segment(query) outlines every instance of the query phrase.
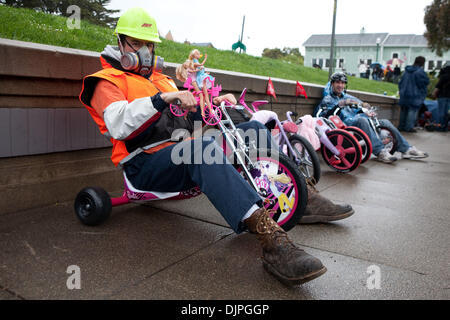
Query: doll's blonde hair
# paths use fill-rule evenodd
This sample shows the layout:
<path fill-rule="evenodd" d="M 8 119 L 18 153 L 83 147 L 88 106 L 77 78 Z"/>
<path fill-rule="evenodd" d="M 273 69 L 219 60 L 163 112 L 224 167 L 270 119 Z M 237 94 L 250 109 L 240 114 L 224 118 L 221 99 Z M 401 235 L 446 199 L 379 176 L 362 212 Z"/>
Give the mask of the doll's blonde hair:
<path fill-rule="evenodd" d="M 194 49 L 190 52 L 189 56 L 189 60 L 191 60 L 191 62 L 194 58 L 194 56 L 196 53 L 200 54 L 200 51 L 198 49 Z"/>
<path fill-rule="evenodd" d="M 285 184 L 289 184 L 291 181 L 291 179 L 284 173 L 280 174 L 279 174 L 272 177 L 274 180 L 275 181 Z"/>
<path fill-rule="evenodd" d="M 193 70 L 192 64 L 193 64 L 191 60 L 186 60 L 184 63 L 179 65 L 176 69 L 176 78 L 182 82 L 185 82 L 187 79 L 188 73 L 187 69 L 192 68 Z"/>

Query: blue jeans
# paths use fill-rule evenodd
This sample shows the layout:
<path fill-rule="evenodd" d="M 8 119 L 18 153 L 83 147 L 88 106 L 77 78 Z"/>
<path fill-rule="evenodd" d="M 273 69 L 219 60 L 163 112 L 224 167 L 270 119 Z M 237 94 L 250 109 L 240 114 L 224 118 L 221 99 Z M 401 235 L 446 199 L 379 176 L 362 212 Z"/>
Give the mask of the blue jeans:
<path fill-rule="evenodd" d="M 439 115 L 438 122 L 441 126 L 442 129 L 446 131 L 448 130 L 448 113 L 450 105 L 450 98 L 438 98 L 438 113 Z"/>
<path fill-rule="evenodd" d="M 384 146 L 382 142 L 378 137 L 376 133 L 371 126 L 368 118 L 364 115 L 358 115 L 352 123 L 345 123 L 348 125 L 356 126 L 365 132 L 369 137 L 372 143 L 372 152 L 376 156 L 383 150 Z M 381 125 L 386 127 L 390 129 L 398 143 L 397 147 L 397 151 L 401 152 L 405 152 L 409 149 L 410 145 L 404 138 L 399 131 L 389 120 L 385 119 L 378 120 Z"/>
<path fill-rule="evenodd" d="M 407 131 L 411 131 L 414 127 L 416 123 L 419 108 L 418 108 L 411 106 L 401 106 L 400 118 L 399 123 L 398 129 L 400 130 Z"/>
<path fill-rule="evenodd" d="M 153 154 L 141 153 L 124 164 L 124 170 L 129 180 L 133 186 L 141 190 L 147 190 L 163 192 L 176 192 L 190 189 L 198 186 L 235 232 L 239 233 L 245 230 L 245 225 L 241 222 L 242 218 L 255 203 L 261 204 L 261 198 L 245 179 L 241 176 L 225 156 L 221 147 L 210 137 L 203 137 L 195 140 L 187 140 L 165 148 Z M 190 162 L 186 163 L 175 164 L 172 158 L 172 151 L 176 145 L 183 154 L 186 149 L 190 154 Z M 249 121 L 236 126 L 245 131 L 249 129 L 265 129 L 263 125 L 255 121 Z M 206 161 L 194 161 L 196 156 L 205 154 L 205 148 L 209 154 L 213 154 L 218 163 L 206 163 Z M 267 147 L 272 141 L 270 133 L 266 130 L 267 134 Z"/>

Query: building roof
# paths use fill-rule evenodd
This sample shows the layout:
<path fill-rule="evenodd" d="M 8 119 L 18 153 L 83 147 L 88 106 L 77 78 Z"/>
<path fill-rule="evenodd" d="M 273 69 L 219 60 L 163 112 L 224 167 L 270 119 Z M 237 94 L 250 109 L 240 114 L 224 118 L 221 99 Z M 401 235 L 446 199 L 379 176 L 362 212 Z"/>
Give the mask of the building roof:
<path fill-rule="evenodd" d="M 380 39 L 380 43 L 384 46 L 412 46 L 427 47 L 428 43 L 426 39 L 423 35 L 405 34 L 372 33 L 360 33 L 356 34 L 335 34 L 336 46 L 376 46 L 378 37 Z M 330 33 L 325 35 L 311 35 L 302 45 L 306 47 L 329 47 L 331 42 L 331 37 Z"/>
<path fill-rule="evenodd" d="M 174 41 L 173 37 L 170 30 L 169 31 L 166 35 L 165 38 L 167 40 Z"/>
<path fill-rule="evenodd" d="M 428 46 L 428 42 L 424 36 L 423 35 L 405 34 L 397 34 L 395 35 L 389 35 L 389 36 L 386 41 L 383 45 L 386 46 L 417 46 L 424 47 Z"/>
<path fill-rule="evenodd" d="M 335 36 L 336 46 L 372 46 L 376 45 L 378 37 L 380 40 L 380 44 L 384 41 L 388 35 L 388 33 L 360 33 L 356 34 L 336 34 Z M 303 46 L 307 47 L 326 46 L 330 47 L 331 39 L 331 34 L 325 34 L 323 35 L 313 35 L 304 42 Z"/>
<path fill-rule="evenodd" d="M 191 45 L 195 46 L 204 47 L 209 47 L 214 48 L 213 44 L 209 42 L 205 43 L 192 43 Z"/>

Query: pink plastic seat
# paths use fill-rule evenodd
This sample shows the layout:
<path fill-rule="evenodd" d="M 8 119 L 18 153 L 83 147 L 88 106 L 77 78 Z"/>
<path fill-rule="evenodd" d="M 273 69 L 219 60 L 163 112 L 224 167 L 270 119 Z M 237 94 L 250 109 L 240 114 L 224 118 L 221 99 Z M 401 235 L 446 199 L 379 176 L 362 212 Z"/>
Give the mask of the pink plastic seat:
<path fill-rule="evenodd" d="M 252 106 L 255 111 L 259 111 L 259 106 L 269 103 L 268 102 L 267 100 L 257 100 L 259 101 L 254 101 L 252 104 Z"/>
<path fill-rule="evenodd" d="M 346 127 L 344 123 L 342 121 L 339 116 L 335 115 L 334 116 L 330 116 L 329 119 L 329 120 L 333 122 L 335 126 L 339 129 L 344 129 Z"/>
<path fill-rule="evenodd" d="M 244 88 L 238 100 L 238 103 L 242 105 L 246 104 L 245 103 L 245 97 L 247 90 L 247 88 Z"/>
<path fill-rule="evenodd" d="M 298 129 L 297 125 L 293 122 L 289 121 L 285 121 L 283 124 L 283 127 L 284 131 L 291 133 L 297 133 Z"/>

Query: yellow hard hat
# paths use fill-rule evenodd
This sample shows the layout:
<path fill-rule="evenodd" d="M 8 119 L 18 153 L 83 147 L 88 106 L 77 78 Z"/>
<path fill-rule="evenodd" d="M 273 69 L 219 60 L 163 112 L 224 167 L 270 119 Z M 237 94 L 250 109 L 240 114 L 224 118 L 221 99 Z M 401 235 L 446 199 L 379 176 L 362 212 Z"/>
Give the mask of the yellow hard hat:
<path fill-rule="evenodd" d="M 116 26 L 114 33 L 117 34 L 123 34 L 135 38 L 142 40 L 154 42 L 162 42 L 160 41 L 155 19 L 148 14 L 145 9 L 139 8 L 131 8 L 126 11 L 119 19 Z"/>

